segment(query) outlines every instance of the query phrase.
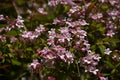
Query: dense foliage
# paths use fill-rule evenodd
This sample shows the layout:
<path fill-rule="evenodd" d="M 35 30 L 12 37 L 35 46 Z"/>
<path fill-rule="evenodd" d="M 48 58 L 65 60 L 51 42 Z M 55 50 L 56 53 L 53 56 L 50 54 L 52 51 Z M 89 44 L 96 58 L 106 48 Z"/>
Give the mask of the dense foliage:
<path fill-rule="evenodd" d="M 0 3 L 0 79 L 3 80 L 119 80 L 120 78 L 120 34 L 120 0 L 1 0 Z"/>

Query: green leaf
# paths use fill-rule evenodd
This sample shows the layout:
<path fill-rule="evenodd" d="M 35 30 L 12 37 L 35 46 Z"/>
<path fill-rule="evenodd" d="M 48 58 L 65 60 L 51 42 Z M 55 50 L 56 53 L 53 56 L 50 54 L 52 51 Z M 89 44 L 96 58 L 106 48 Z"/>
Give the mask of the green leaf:
<path fill-rule="evenodd" d="M 111 42 L 115 42 L 116 43 L 120 42 L 120 40 L 118 39 L 112 38 L 108 40 Z"/>
<path fill-rule="evenodd" d="M 70 6 L 68 6 L 64 5 L 64 13 L 68 12 L 70 8 Z"/>
<path fill-rule="evenodd" d="M 96 50 L 96 45 L 92 45 L 91 48 L 92 50 Z"/>
<path fill-rule="evenodd" d="M 14 30 L 12 30 L 6 33 L 8 34 L 6 35 L 11 36 L 17 36 L 18 34 L 18 32 Z"/>
<path fill-rule="evenodd" d="M 11 60 L 13 65 L 21 66 L 20 65 L 22 64 L 18 61 L 13 59 Z"/>
<path fill-rule="evenodd" d="M 27 72 L 26 72 L 22 73 L 22 74 L 18 76 L 16 80 L 18 80 L 27 74 Z"/>
<path fill-rule="evenodd" d="M 120 67 L 120 63 L 118 63 L 115 67 L 115 68 Z"/>
<path fill-rule="evenodd" d="M 106 10 L 110 7 L 106 4 L 102 4 L 101 8 L 102 10 Z"/>
<path fill-rule="evenodd" d="M 25 3 L 24 0 L 19 0 L 17 1 L 18 5 L 23 5 Z"/>
<path fill-rule="evenodd" d="M 12 53 L 8 53 L 9 57 L 12 58 L 14 57 L 14 54 Z"/>
<path fill-rule="evenodd" d="M 114 74 L 116 71 L 116 69 L 113 69 L 111 72 L 111 74 Z"/>
<path fill-rule="evenodd" d="M 104 50 L 107 48 L 103 45 L 98 45 L 99 49 L 102 54 L 104 54 Z"/>
<path fill-rule="evenodd" d="M 33 49 L 30 47 L 29 46 L 26 50 L 28 51 L 32 51 Z"/>
<path fill-rule="evenodd" d="M 106 73 L 102 73 L 103 76 L 109 76 L 111 74 Z"/>
<path fill-rule="evenodd" d="M 104 62 L 109 68 L 114 69 L 115 67 L 112 63 L 108 61 L 104 61 Z"/>

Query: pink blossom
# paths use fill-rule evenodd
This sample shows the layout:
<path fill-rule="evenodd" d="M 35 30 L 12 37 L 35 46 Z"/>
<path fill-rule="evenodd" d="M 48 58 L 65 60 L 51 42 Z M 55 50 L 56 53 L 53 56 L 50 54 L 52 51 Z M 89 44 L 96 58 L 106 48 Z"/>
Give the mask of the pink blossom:
<path fill-rule="evenodd" d="M 31 39 L 32 40 L 36 38 L 41 35 L 41 32 L 42 34 L 45 30 L 45 29 L 44 25 L 42 25 L 38 26 L 35 30 L 36 31 L 23 31 L 21 35 L 23 38 Z"/>
<path fill-rule="evenodd" d="M 99 19 L 103 17 L 103 14 L 102 13 L 98 13 L 94 15 L 91 15 L 91 18 L 95 20 Z"/>
<path fill-rule="evenodd" d="M 16 26 L 19 28 L 24 27 L 24 22 L 23 24 L 24 21 L 21 16 L 17 16 L 19 17 L 16 19 Z"/>
<path fill-rule="evenodd" d="M 110 4 L 113 6 L 118 3 L 118 0 L 109 0 Z"/>
<path fill-rule="evenodd" d="M 59 19 L 55 18 L 53 22 L 53 24 L 57 24 L 61 22 Z"/>
<path fill-rule="evenodd" d="M 50 0 L 48 3 L 49 6 L 53 6 L 54 7 L 59 4 L 59 0 Z"/>
<path fill-rule="evenodd" d="M 12 28 L 7 26 L 5 29 L 6 32 L 10 31 Z"/>
<path fill-rule="evenodd" d="M 74 57 L 73 53 L 69 52 L 71 51 L 66 51 L 65 55 L 66 57 L 66 61 L 65 62 L 69 63 L 67 64 L 73 63 L 74 59 Z"/>
<path fill-rule="evenodd" d="M 0 28 L 0 34 L 4 29 L 5 28 Z"/>
<path fill-rule="evenodd" d="M 62 61 L 69 63 L 67 64 L 73 63 L 74 59 L 74 57 L 73 53 L 72 53 L 64 48 L 60 46 L 56 46 L 53 48 L 56 53 L 61 60 L 64 60 Z"/>
<path fill-rule="evenodd" d="M 44 25 L 40 24 L 35 30 L 36 32 L 41 33 L 45 31 L 45 29 Z"/>
<path fill-rule="evenodd" d="M 99 70 L 97 68 L 96 70 L 96 65 L 97 67 L 99 60 L 102 58 L 97 54 L 92 54 L 92 51 L 91 53 L 81 59 L 81 63 L 85 66 L 85 72 L 90 72 L 94 74 L 95 76 Z"/>
<path fill-rule="evenodd" d="M 60 0 L 62 5 L 63 2 L 63 4 L 67 4 L 71 6 L 74 6 L 76 4 L 71 0 Z"/>
<path fill-rule="evenodd" d="M 57 36 L 58 35 L 55 31 L 55 29 L 50 29 L 52 30 L 48 31 L 48 35 L 47 44 L 53 46 L 55 45 L 55 41 L 54 40 Z"/>
<path fill-rule="evenodd" d="M 112 58 L 114 60 L 118 57 L 115 55 L 113 55 Z"/>
<path fill-rule="evenodd" d="M 84 47 L 80 49 L 82 50 L 82 52 L 88 51 L 86 50 L 88 49 Z"/>
<path fill-rule="evenodd" d="M 59 30 L 62 34 L 67 33 L 69 33 L 69 28 L 67 27 L 61 27 Z"/>
<path fill-rule="evenodd" d="M 16 41 L 18 39 L 16 37 L 12 36 L 10 39 L 11 44 L 12 43 Z"/>
<path fill-rule="evenodd" d="M 48 40 L 47 38 L 47 44 L 53 46 L 55 46 L 55 42 L 54 39 L 49 38 Z"/>
<path fill-rule="evenodd" d="M 54 52 L 48 48 L 46 47 L 45 46 L 43 50 L 37 50 L 38 54 L 42 57 L 47 60 L 51 60 L 56 58 L 56 56 Z"/>
<path fill-rule="evenodd" d="M 24 31 L 21 36 L 24 38 L 31 39 L 33 39 L 37 37 L 36 34 L 35 36 L 33 31 Z"/>
<path fill-rule="evenodd" d="M 69 10 L 70 11 L 66 13 L 70 16 L 81 9 L 80 8 L 79 6 L 74 6 Z"/>
<path fill-rule="evenodd" d="M 48 14 L 45 10 L 44 12 L 44 8 L 38 8 L 37 10 L 40 14 L 47 15 Z"/>
<path fill-rule="evenodd" d="M 120 12 L 117 10 L 110 10 L 109 12 L 108 10 L 108 15 L 112 17 L 113 21 L 114 20 L 119 17 L 120 17 L 119 14 L 120 16 Z"/>
<path fill-rule="evenodd" d="M 79 20 L 79 24 L 83 26 L 88 25 L 90 24 L 88 23 L 84 20 Z"/>
<path fill-rule="evenodd" d="M 93 75 L 97 75 L 97 73 L 99 70 L 94 67 L 90 66 L 86 66 L 85 68 L 85 72 L 89 72 L 95 74 Z"/>
<path fill-rule="evenodd" d="M 86 50 L 89 50 L 90 49 L 90 45 L 87 40 L 84 40 L 83 45 L 85 46 Z"/>
<path fill-rule="evenodd" d="M 106 77 L 101 77 L 103 76 L 99 77 L 100 79 L 101 80 L 108 80 L 108 78 Z"/>
<path fill-rule="evenodd" d="M 107 1 L 108 0 L 100 0 L 98 1 L 103 3 Z"/>
<path fill-rule="evenodd" d="M 61 34 L 57 36 L 58 40 L 58 41 L 63 42 L 65 42 L 65 40 L 70 41 L 72 39 L 70 34 L 68 33 L 62 35 Z"/>
<path fill-rule="evenodd" d="M 82 29 L 77 28 L 77 33 L 79 36 L 83 36 L 83 39 L 86 35 L 87 37 L 87 32 L 84 30 L 80 30 Z"/>
<path fill-rule="evenodd" d="M 55 29 L 50 29 L 52 30 L 48 31 L 50 40 L 51 39 L 53 39 L 57 36 L 57 32 L 56 34 Z"/>
<path fill-rule="evenodd" d="M 39 63 L 37 59 L 34 59 L 32 63 L 28 66 L 30 70 L 35 71 L 33 72 L 38 72 L 40 69 L 42 65 Z"/>
<path fill-rule="evenodd" d="M 5 20 L 4 16 L 1 14 L 0 16 L 0 20 Z"/>
<path fill-rule="evenodd" d="M 52 76 L 48 76 L 48 80 L 56 80 L 55 77 Z"/>
<path fill-rule="evenodd" d="M 6 36 L 4 35 L 0 35 L 0 39 L 2 42 L 6 42 Z"/>
<path fill-rule="evenodd" d="M 104 53 L 108 55 L 110 55 L 111 52 L 113 52 L 109 49 L 111 48 L 106 48 L 108 49 L 105 49 Z"/>
<path fill-rule="evenodd" d="M 109 30 L 106 35 L 106 36 L 111 37 L 112 37 L 116 34 L 112 31 L 114 30 Z"/>
<path fill-rule="evenodd" d="M 71 27 L 75 27 L 75 26 L 79 25 L 77 20 L 77 22 L 72 22 L 66 21 L 66 24 Z"/>

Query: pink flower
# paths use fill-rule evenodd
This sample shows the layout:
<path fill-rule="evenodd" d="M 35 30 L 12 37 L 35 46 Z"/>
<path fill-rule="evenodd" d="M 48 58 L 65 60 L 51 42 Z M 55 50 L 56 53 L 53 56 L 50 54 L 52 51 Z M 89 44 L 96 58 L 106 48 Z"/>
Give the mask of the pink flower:
<path fill-rule="evenodd" d="M 82 52 L 88 51 L 86 50 L 88 49 L 84 47 L 80 50 L 82 50 Z"/>
<path fill-rule="evenodd" d="M 88 23 L 84 20 L 79 20 L 79 24 L 83 26 L 88 25 L 90 24 Z"/>
<path fill-rule="evenodd" d="M 106 35 L 107 36 L 112 37 L 116 34 L 112 31 L 114 30 L 109 30 Z"/>
<path fill-rule="evenodd" d="M 105 49 L 104 53 L 108 55 L 112 52 L 110 49 L 111 48 L 106 48 L 108 49 Z"/>
<path fill-rule="evenodd" d="M 102 3 L 106 2 L 106 0 L 99 0 L 99 2 L 103 2 Z"/>
<path fill-rule="evenodd" d="M 99 76 L 100 80 L 107 80 L 109 79 L 104 77 L 100 77 Z"/>
<path fill-rule="evenodd" d="M 57 36 L 57 32 L 56 34 L 55 29 L 50 29 L 52 30 L 48 31 L 50 40 L 51 39 L 53 39 Z"/>
<path fill-rule="evenodd" d="M 48 80 L 56 80 L 55 77 L 52 76 L 48 76 Z"/>
<path fill-rule="evenodd" d="M 16 19 L 16 26 L 19 28 L 24 27 L 24 22 L 23 24 L 24 21 L 21 16 L 17 16 L 19 17 Z"/>
<path fill-rule="evenodd" d="M 54 7 L 59 4 L 59 1 L 57 0 L 50 0 L 48 3 L 49 6 L 53 6 Z"/>
<path fill-rule="evenodd" d="M 12 43 L 16 41 L 18 39 L 16 37 L 12 36 L 10 39 L 11 44 Z"/>
<path fill-rule="evenodd" d="M 97 75 L 97 73 L 99 70 L 94 67 L 90 66 L 86 66 L 85 68 L 85 72 L 89 72 L 95 74 L 93 75 Z"/>
<path fill-rule="evenodd" d="M 0 20 L 5 20 L 4 16 L 1 14 L 0 16 Z"/>
<path fill-rule="evenodd" d="M 0 28 L 0 34 L 4 29 L 5 28 Z"/>
<path fill-rule="evenodd" d="M 0 35 L 0 39 L 2 42 L 6 42 L 6 36 L 4 35 Z"/>
<path fill-rule="evenodd" d="M 119 14 L 120 16 L 120 12 L 117 10 L 111 10 L 113 11 L 108 11 L 108 14 L 111 18 L 112 16 L 113 21 L 114 20 L 119 17 L 120 17 Z"/>
<path fill-rule="evenodd" d="M 37 10 L 40 14 L 47 15 L 48 13 L 44 11 L 44 8 L 38 8 Z"/>
<path fill-rule="evenodd" d="M 118 57 L 115 55 L 113 55 L 112 58 L 114 60 Z"/>
<path fill-rule="evenodd" d="M 99 19 L 103 17 L 103 14 L 102 13 L 98 13 L 94 15 L 91 15 L 91 18 L 95 20 Z"/>
<path fill-rule="evenodd" d="M 65 54 L 66 58 L 66 61 L 65 62 L 69 63 L 67 64 L 73 63 L 74 59 L 74 57 L 73 53 L 72 53 L 68 51 L 67 50 Z"/>
<path fill-rule="evenodd" d="M 89 50 L 90 49 L 90 45 L 87 40 L 84 40 L 83 44 L 86 48 L 86 50 Z"/>
<path fill-rule="evenodd" d="M 59 19 L 55 18 L 53 22 L 53 24 L 57 24 L 61 22 Z"/>
<path fill-rule="evenodd" d="M 79 6 L 73 6 L 69 11 L 68 13 L 67 11 L 68 16 L 70 16 L 81 9 L 80 8 Z"/>
<path fill-rule="evenodd" d="M 41 54 L 41 50 L 39 49 L 37 49 L 37 52 L 40 56 Z"/>
<path fill-rule="evenodd" d="M 67 64 L 73 63 L 74 59 L 74 57 L 73 53 L 72 53 L 69 51 L 68 51 L 64 48 L 60 46 L 55 46 L 53 49 L 56 53 L 59 58 L 63 61 L 69 63 Z"/>
<path fill-rule="evenodd" d="M 36 32 L 41 33 L 45 31 L 45 29 L 44 25 L 40 24 L 35 30 Z"/>
<path fill-rule="evenodd" d="M 39 63 L 37 59 L 34 59 L 32 63 L 29 65 L 29 69 L 35 72 L 38 72 L 42 65 Z"/>
<path fill-rule="evenodd" d="M 42 57 L 47 60 L 51 60 L 56 58 L 56 56 L 53 51 L 46 47 L 45 46 L 43 50 L 37 50 L 38 54 Z"/>
<path fill-rule="evenodd" d="M 108 0 L 112 6 L 113 6 L 118 3 L 119 0 Z"/>
<path fill-rule="evenodd" d="M 33 39 L 36 37 L 33 35 L 33 31 L 24 31 L 21 36 L 24 38 Z"/>
<path fill-rule="evenodd" d="M 61 27 L 59 30 L 62 34 L 67 33 L 69 33 L 69 28 L 67 27 Z"/>
<path fill-rule="evenodd" d="M 81 59 L 81 63 L 85 66 L 85 72 L 90 72 L 94 74 L 95 76 L 99 70 L 97 69 L 96 68 L 97 64 L 98 66 L 98 61 L 102 58 L 97 54 L 95 54 L 89 53 L 89 54 Z"/>

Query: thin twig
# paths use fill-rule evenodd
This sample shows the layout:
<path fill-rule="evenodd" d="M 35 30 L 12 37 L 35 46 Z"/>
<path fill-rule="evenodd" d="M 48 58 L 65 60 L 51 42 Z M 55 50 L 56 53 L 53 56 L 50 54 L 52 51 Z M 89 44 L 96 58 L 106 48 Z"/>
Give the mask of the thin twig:
<path fill-rule="evenodd" d="M 80 76 L 80 69 L 79 68 L 77 60 L 76 63 L 77 67 L 79 78 Z M 80 80 L 81 80 L 81 79 L 80 78 Z"/>
<path fill-rule="evenodd" d="M 17 15 L 20 15 L 18 9 L 18 7 L 17 7 L 15 2 L 13 0 L 12 3 L 16 11 Z"/>

